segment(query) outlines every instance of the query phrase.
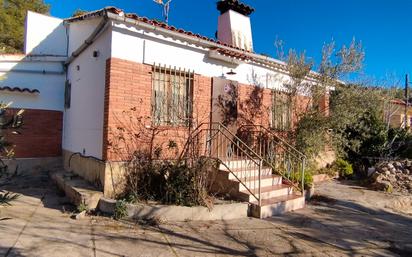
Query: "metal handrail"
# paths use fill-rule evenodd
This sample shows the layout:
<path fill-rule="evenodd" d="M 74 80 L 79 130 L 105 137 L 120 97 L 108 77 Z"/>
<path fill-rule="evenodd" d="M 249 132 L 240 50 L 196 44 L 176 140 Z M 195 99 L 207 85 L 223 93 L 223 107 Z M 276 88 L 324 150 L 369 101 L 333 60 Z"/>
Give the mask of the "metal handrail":
<path fill-rule="evenodd" d="M 286 152 L 293 158 L 301 162 L 301 181 L 302 183 L 301 188 L 294 183 L 286 173 L 280 172 L 274 164 L 268 159 L 257 152 L 220 122 L 214 122 L 210 123 L 201 123 L 192 131 L 192 135 L 185 145 L 185 151 L 189 150 L 190 144 L 191 139 L 192 143 L 199 142 L 194 138 L 200 138 L 203 132 L 207 132 L 205 139 L 200 139 L 204 141 L 206 148 L 203 150 L 208 150 L 208 153 L 204 153 L 210 158 L 218 160 L 234 177 L 239 183 L 243 185 L 248 192 L 257 200 L 261 207 L 261 180 L 263 163 L 279 174 L 285 181 L 289 182 L 290 185 L 303 193 L 304 187 L 304 177 L 306 156 L 274 133 L 261 125 L 244 125 L 239 128 L 250 127 L 261 128 L 263 131 L 255 131 L 273 136 L 276 141 L 276 145 L 280 146 Z M 212 155 L 212 145 L 215 139 L 219 140 L 219 136 L 223 136 L 231 146 L 235 146 L 239 156 L 246 157 L 247 167 L 241 167 L 240 170 L 245 169 L 246 172 L 250 164 L 255 165 L 258 169 L 258 195 L 255 194 L 256 190 L 251 190 L 247 184 L 247 175 L 244 180 L 238 177 L 231 167 L 222 160 L 222 156 L 219 156 L 219 143 L 224 143 L 218 141 L 216 146 L 217 148 L 217 157 Z M 226 158 L 232 158 L 226 156 Z"/>
<path fill-rule="evenodd" d="M 286 141 L 280 137 L 275 133 L 262 125 L 258 124 L 259 125 L 246 124 L 244 125 L 242 125 L 238 128 L 240 129 L 244 127 L 257 127 L 261 128 L 267 132 L 267 133 L 272 135 L 273 136 L 278 140 L 284 144 L 289 148 L 298 154 L 300 158 L 307 158 L 305 154 L 304 154 L 298 150 L 293 146 Z"/>
<path fill-rule="evenodd" d="M 235 172 L 218 156 L 214 157 L 210 151 L 208 157 L 214 159 L 218 160 L 235 178 L 240 184 L 244 186 L 247 191 L 258 201 L 259 206 L 261 206 L 261 173 L 263 158 L 256 153 L 239 138 L 230 131 L 227 127 L 222 124 L 218 122 L 214 122 L 209 124 L 205 123 L 200 124 L 192 133 L 193 136 L 189 139 L 193 141 L 191 142 L 196 142 L 195 138 L 199 137 L 203 131 L 207 131 L 210 137 L 205 139 L 205 143 L 211 147 L 212 142 L 217 136 L 221 135 L 231 144 L 237 147 L 237 150 L 240 151 L 242 156 L 246 157 L 249 165 L 251 163 L 258 167 L 258 196 L 251 190 L 247 184 L 247 177 L 243 180 L 237 176 Z M 185 151 L 187 151 L 190 145 L 190 141 L 185 144 Z M 219 132 L 212 135 L 211 132 L 213 131 Z M 206 125 L 210 126 L 207 128 L 202 128 Z M 219 155 L 219 152 L 216 154 Z"/>
<path fill-rule="evenodd" d="M 291 145 L 274 133 L 268 129 L 261 125 L 257 125 L 247 124 L 248 125 L 243 125 L 239 127 L 239 130 L 242 131 L 242 128 L 249 127 L 257 128 L 261 128 L 263 132 L 272 136 L 279 142 L 282 143 L 279 146 L 289 154 L 300 162 L 301 162 L 302 167 L 301 168 L 301 188 L 295 185 L 296 184 L 292 181 L 290 179 L 286 174 L 278 171 L 275 166 L 272 162 L 261 155 L 265 163 L 271 167 L 275 171 L 280 175 L 281 175 L 283 179 L 287 180 L 291 185 L 297 189 L 302 192 L 304 191 L 304 176 L 305 170 L 306 156 Z M 262 131 L 253 131 L 247 130 L 247 132 L 259 132 L 261 133 Z"/>

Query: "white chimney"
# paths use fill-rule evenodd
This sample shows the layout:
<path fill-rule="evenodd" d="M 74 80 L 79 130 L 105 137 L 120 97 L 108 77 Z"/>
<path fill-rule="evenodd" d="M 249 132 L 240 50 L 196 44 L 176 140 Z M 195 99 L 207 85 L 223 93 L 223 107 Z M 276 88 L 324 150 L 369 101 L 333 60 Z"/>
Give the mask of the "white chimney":
<path fill-rule="evenodd" d="M 253 45 L 251 25 L 249 14 L 253 13 L 254 9 L 242 3 L 237 0 L 220 0 L 217 4 L 217 8 L 221 14 L 218 19 L 218 29 L 217 36 L 218 40 L 224 43 L 249 51 L 253 51 Z"/>

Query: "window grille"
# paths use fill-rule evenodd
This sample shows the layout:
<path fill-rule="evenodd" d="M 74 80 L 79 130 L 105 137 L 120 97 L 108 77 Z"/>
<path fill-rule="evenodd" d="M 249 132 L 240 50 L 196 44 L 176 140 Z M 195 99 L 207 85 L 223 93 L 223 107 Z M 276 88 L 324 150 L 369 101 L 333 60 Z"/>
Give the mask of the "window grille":
<path fill-rule="evenodd" d="M 286 131 L 291 129 L 291 125 L 292 121 L 291 104 L 290 96 L 286 93 L 281 92 L 277 91 L 273 91 L 272 94 L 272 128 L 282 131 Z"/>
<path fill-rule="evenodd" d="M 152 117 L 154 125 L 189 125 L 190 120 L 192 113 L 192 101 L 194 78 L 194 72 L 189 70 L 172 67 L 168 67 L 154 64 L 153 68 L 152 77 L 152 86 L 153 90 L 152 99 Z"/>

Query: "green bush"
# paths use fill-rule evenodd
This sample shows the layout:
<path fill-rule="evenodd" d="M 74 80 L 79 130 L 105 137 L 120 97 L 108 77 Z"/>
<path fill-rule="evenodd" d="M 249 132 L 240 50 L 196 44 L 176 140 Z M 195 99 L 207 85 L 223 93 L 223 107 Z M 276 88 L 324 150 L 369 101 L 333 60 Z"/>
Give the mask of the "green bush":
<path fill-rule="evenodd" d="M 352 163 L 351 165 L 348 161 L 341 159 L 337 159 L 334 165 L 339 174 L 340 177 L 347 178 L 352 176 L 353 174 L 353 170 Z"/>
<path fill-rule="evenodd" d="M 312 170 L 309 169 L 305 171 L 304 178 L 304 187 L 307 188 L 311 187 L 313 184 L 313 174 Z M 289 178 L 292 182 L 297 183 L 299 188 L 301 188 L 302 184 L 302 176 L 301 172 L 292 172 Z"/>
<path fill-rule="evenodd" d="M 312 172 L 308 170 L 309 171 L 305 172 L 304 177 L 304 187 L 307 188 L 312 186 L 313 184 L 313 176 Z"/>

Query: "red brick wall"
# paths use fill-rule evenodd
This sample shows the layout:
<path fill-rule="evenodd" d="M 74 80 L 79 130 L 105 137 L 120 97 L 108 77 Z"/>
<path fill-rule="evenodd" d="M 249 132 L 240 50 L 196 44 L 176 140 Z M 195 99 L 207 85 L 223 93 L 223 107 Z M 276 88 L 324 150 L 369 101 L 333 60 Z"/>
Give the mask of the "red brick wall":
<path fill-rule="evenodd" d="M 239 84 L 239 102 L 238 106 L 239 112 L 239 116 L 238 120 L 239 124 L 243 124 L 248 123 L 259 124 L 268 127 L 270 126 L 272 111 L 272 95 L 273 91 L 271 89 L 263 88 L 257 88 L 250 85 Z M 307 110 L 307 108 L 310 103 L 310 98 L 303 96 L 297 96 L 295 100 L 296 106 L 292 112 L 292 126 L 296 125 L 298 119 L 300 115 Z M 324 103 L 329 99 L 323 99 Z"/>
<path fill-rule="evenodd" d="M 322 97 L 321 98 L 319 104 L 319 110 L 323 112 L 325 116 L 329 116 L 329 110 L 330 96 L 328 92 Z"/>
<path fill-rule="evenodd" d="M 188 131 L 186 127 L 169 127 L 165 126 L 157 127 L 153 127 L 151 123 L 152 73 L 152 66 L 119 59 L 115 58 L 107 59 L 106 68 L 106 78 L 105 101 L 103 139 L 103 160 L 122 160 L 129 153 L 136 149 L 160 147 L 163 149 L 162 157 L 167 158 L 173 158 L 181 149 L 186 140 Z M 195 74 L 194 80 L 193 97 L 193 115 L 194 125 L 209 121 L 211 90 L 211 78 L 205 77 Z M 169 140 L 176 142 L 178 146 L 177 148 L 168 148 Z M 152 133 L 156 134 L 152 139 Z M 126 140 L 121 139 L 126 136 Z"/>
<path fill-rule="evenodd" d="M 256 87 L 249 85 L 239 84 L 238 91 L 238 124 L 259 124 L 268 127 L 270 124 L 270 120 L 272 100 L 272 91 L 269 89 Z"/>
<path fill-rule="evenodd" d="M 51 157 L 57 157 L 62 155 L 62 133 L 63 113 L 60 111 L 25 109 L 23 116 L 23 126 L 18 131 L 22 134 L 18 135 L 7 133 L 7 140 L 16 146 L 14 149 L 16 158 L 28 158 Z"/>
<path fill-rule="evenodd" d="M 187 139 L 188 131 L 187 127 L 156 127 L 155 132 L 151 123 L 152 75 L 152 66 L 119 59 L 113 58 L 107 60 L 106 67 L 106 79 L 103 142 L 103 160 L 123 160 L 127 154 L 137 149 L 161 147 L 163 149 L 162 158 L 173 158 L 182 148 Z M 239 84 L 238 119 L 238 124 L 251 123 L 269 126 L 270 122 L 272 99 L 272 91 L 268 89 L 257 89 L 249 85 Z M 194 127 L 202 123 L 209 123 L 211 108 L 211 96 L 212 78 L 195 74 L 194 80 L 193 105 L 193 115 Z M 305 110 L 310 101 L 309 97 L 298 97 L 296 101 L 297 105 L 297 110 L 293 118 L 295 123 L 299 113 Z M 177 143 L 178 148 L 168 149 L 169 139 Z"/>

